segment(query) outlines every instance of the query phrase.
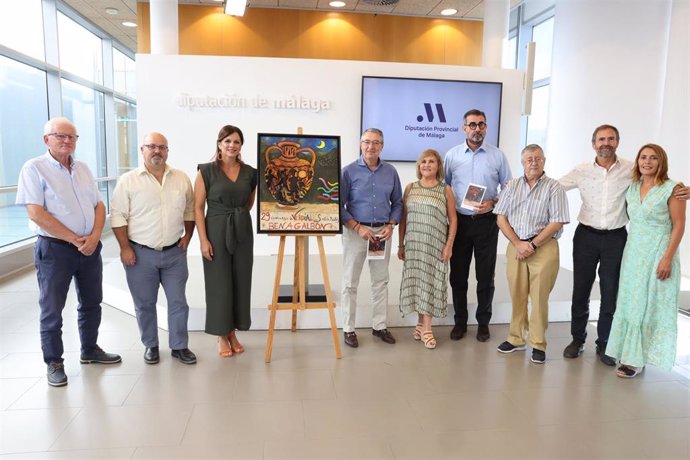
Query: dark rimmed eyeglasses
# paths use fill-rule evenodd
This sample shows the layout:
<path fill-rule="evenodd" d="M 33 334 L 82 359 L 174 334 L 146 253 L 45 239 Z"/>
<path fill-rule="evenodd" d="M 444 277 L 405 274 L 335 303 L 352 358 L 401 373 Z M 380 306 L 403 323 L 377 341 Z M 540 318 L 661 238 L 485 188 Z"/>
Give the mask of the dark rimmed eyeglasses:
<path fill-rule="evenodd" d="M 472 123 L 467 123 L 463 125 L 467 127 L 471 130 L 474 130 L 478 128 L 478 129 L 482 130 L 486 128 L 487 126 L 488 125 L 484 122 L 475 123 L 477 122 L 470 122 Z"/>

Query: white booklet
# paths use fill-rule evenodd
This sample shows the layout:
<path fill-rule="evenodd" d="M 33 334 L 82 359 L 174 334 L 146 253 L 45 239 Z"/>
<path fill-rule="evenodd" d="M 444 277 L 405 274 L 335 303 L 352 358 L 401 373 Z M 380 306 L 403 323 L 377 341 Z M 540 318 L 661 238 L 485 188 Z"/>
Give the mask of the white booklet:
<path fill-rule="evenodd" d="M 367 240 L 368 246 L 367 255 L 367 259 L 372 259 L 376 260 L 385 259 L 385 253 L 387 241 L 375 237 L 373 241 Z"/>
<path fill-rule="evenodd" d="M 481 185 L 469 183 L 466 193 L 461 204 L 462 208 L 475 211 L 476 207 L 480 206 L 486 191 L 486 187 Z"/>

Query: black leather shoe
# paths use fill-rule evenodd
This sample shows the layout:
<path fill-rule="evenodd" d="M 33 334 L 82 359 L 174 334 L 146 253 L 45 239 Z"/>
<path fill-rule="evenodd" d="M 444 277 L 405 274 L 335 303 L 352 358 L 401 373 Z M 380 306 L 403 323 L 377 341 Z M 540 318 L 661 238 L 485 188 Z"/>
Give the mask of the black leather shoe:
<path fill-rule="evenodd" d="M 599 360 L 604 364 L 608 366 L 615 366 L 616 364 L 616 360 L 612 357 L 606 355 L 604 349 L 598 345 L 597 345 L 596 349 L 596 353 L 599 357 Z"/>
<path fill-rule="evenodd" d="M 174 350 L 171 351 L 171 356 L 176 359 L 178 359 L 181 363 L 186 364 L 194 364 L 197 362 L 197 358 L 193 352 L 187 348 L 184 349 Z"/>
<path fill-rule="evenodd" d="M 344 332 L 344 340 L 345 344 L 353 348 L 357 348 L 359 344 L 358 345 L 358 340 L 355 332 L 351 332 Z"/>
<path fill-rule="evenodd" d="M 476 337 L 479 342 L 487 342 L 490 338 L 490 333 L 488 325 L 479 325 L 478 328 Z"/>
<path fill-rule="evenodd" d="M 80 359 L 80 363 L 85 364 L 93 363 L 108 364 L 112 364 L 121 362 L 121 356 L 117 354 L 107 353 L 100 348 L 97 344 L 94 349 L 86 353 L 82 352 Z"/>
<path fill-rule="evenodd" d="M 391 344 L 395 344 L 396 342 L 395 338 L 392 335 L 388 330 L 389 329 L 384 329 L 380 330 L 372 330 L 372 335 L 379 338 L 386 343 Z"/>
<path fill-rule="evenodd" d="M 573 339 L 571 343 L 567 346 L 565 348 L 563 352 L 563 357 L 573 359 L 579 357 L 583 353 L 584 349 L 584 343 L 578 340 Z"/>
<path fill-rule="evenodd" d="M 47 367 L 47 381 L 49 385 L 57 387 L 67 385 L 67 377 L 64 371 L 64 364 L 62 363 L 50 362 Z"/>
<path fill-rule="evenodd" d="M 155 364 L 159 363 L 160 359 L 159 352 L 159 347 L 157 346 L 155 347 L 147 347 L 145 350 L 144 357 L 144 361 L 148 364 Z"/>
<path fill-rule="evenodd" d="M 452 330 L 450 335 L 450 339 L 456 341 L 462 339 L 465 335 L 467 331 L 467 326 L 465 325 L 455 325 Z"/>

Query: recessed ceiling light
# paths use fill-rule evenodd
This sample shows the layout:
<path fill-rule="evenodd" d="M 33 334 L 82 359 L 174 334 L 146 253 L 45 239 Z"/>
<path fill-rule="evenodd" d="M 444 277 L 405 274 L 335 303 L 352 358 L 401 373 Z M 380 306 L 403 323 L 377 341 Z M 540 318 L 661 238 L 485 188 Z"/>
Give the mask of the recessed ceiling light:
<path fill-rule="evenodd" d="M 341 8 L 347 5 L 346 4 L 344 1 L 334 0 L 336 1 L 332 1 L 328 4 L 332 7 L 337 8 Z"/>
<path fill-rule="evenodd" d="M 458 11 L 457 9 L 450 8 L 442 10 L 440 14 L 444 16 L 448 16 L 455 15 Z"/>
<path fill-rule="evenodd" d="M 137 27 L 137 24 L 133 22 L 129 21 L 126 21 L 122 22 L 122 25 L 126 27 L 130 27 L 133 28 Z"/>
<path fill-rule="evenodd" d="M 116 15 L 119 13 L 118 9 L 110 7 L 109 8 L 105 8 L 105 13 L 109 15 Z"/>

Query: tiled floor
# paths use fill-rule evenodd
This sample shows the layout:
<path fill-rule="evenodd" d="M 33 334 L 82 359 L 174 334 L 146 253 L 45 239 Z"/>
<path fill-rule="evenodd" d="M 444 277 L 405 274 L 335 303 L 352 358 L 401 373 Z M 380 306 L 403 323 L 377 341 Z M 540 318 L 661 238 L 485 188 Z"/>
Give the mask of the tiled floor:
<path fill-rule="evenodd" d="M 218 358 L 214 339 L 202 333 L 192 333 L 190 347 L 199 357 L 198 365 L 188 366 L 173 362 L 164 346 L 160 365 L 144 365 L 135 318 L 105 306 L 99 342 L 106 350 L 121 353 L 124 361 L 117 365 L 79 365 L 79 346 L 73 293 L 65 312 L 64 337 L 69 385 L 61 388 L 48 387 L 39 347 L 36 280 L 32 271 L 0 283 L 0 452 L 3 458 L 41 459 L 150 458 L 335 459 L 640 459 L 690 459 L 690 382 L 682 374 L 690 375 L 690 321 L 682 317 L 677 372 L 669 373 L 650 367 L 637 380 L 619 380 L 611 369 L 596 361 L 591 343 L 581 359 L 564 360 L 560 353 L 569 340 L 569 324 L 553 323 L 548 330 L 549 347 L 545 366 L 531 364 L 527 353 L 499 354 L 494 349 L 505 338 L 507 326 L 492 326 L 492 341 L 481 344 L 474 339 L 475 327 L 460 343 L 448 340 L 449 327 L 437 327 L 438 349 L 431 351 L 411 339 L 411 329 L 394 329 L 398 344 L 391 346 L 373 338 L 368 330 L 359 330 L 360 349 L 343 348 L 343 359 L 335 360 L 329 331 L 278 332 L 275 337 L 272 364 L 264 364 L 266 332 L 257 331 L 239 334 L 247 352 L 228 359 Z M 161 343 L 166 344 L 166 334 L 161 330 Z"/>

